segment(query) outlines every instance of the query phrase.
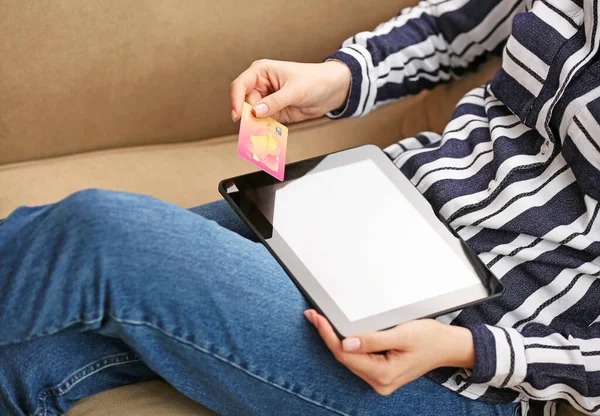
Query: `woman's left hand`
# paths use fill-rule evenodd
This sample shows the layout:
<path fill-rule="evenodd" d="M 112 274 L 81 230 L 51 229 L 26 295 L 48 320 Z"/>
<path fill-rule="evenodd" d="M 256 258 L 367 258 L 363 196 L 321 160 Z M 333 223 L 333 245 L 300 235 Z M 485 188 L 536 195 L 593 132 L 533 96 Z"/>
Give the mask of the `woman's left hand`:
<path fill-rule="evenodd" d="M 407 322 L 385 331 L 361 334 L 347 338 L 342 342 L 335 333 L 327 320 L 313 309 L 305 311 L 305 316 L 316 328 L 336 359 L 374 388 L 376 392 L 384 396 L 389 395 L 402 386 L 420 377 L 434 369 L 447 366 L 453 367 L 472 368 L 474 363 L 474 351 L 473 338 L 470 330 L 462 327 L 446 325 L 431 319 L 426 319 Z"/>

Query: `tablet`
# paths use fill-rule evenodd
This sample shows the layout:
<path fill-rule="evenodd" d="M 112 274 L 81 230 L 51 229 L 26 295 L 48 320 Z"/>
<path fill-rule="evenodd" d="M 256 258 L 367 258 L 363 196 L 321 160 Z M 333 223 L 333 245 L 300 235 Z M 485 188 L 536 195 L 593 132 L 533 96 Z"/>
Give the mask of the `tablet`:
<path fill-rule="evenodd" d="M 432 208 L 428 202 L 380 149 L 373 145 L 366 145 L 286 165 L 286 179 L 281 182 L 262 171 L 224 180 L 219 185 L 219 191 L 238 214 L 256 233 L 302 292 L 321 314 L 327 317 L 340 337 L 386 329 L 409 320 L 437 316 L 501 296 L 503 288 L 499 281 L 476 255 Z"/>

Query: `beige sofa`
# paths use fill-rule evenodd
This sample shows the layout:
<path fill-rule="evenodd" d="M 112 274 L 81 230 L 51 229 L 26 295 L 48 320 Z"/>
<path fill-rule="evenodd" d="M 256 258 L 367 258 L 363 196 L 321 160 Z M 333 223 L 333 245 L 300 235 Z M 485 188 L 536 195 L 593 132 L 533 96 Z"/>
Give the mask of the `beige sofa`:
<path fill-rule="evenodd" d="M 94 0 L 0 0 L 0 218 L 7 215 L 18 206 L 52 203 L 82 188 L 96 187 L 149 194 L 189 208 L 218 198 L 217 183 L 220 179 L 252 170 L 252 166 L 235 155 L 237 125 L 231 122 L 228 95 L 228 84 L 255 59 L 266 58 L 312 62 L 321 60 L 351 34 L 372 28 L 414 1 L 376 2 L 361 0 L 308 0 L 293 2 L 270 0 L 243 2 L 231 0 Z M 495 59 L 477 73 L 451 85 L 440 86 L 434 91 L 387 106 L 364 118 L 333 122 L 322 119 L 290 126 L 288 160 L 292 161 L 364 143 L 386 144 L 424 130 L 441 131 L 460 95 L 489 78 L 499 63 Z M 208 415 L 212 413 L 182 396 L 162 381 L 150 381 L 109 391 L 81 401 L 70 411 L 69 416 L 130 415 Z"/>

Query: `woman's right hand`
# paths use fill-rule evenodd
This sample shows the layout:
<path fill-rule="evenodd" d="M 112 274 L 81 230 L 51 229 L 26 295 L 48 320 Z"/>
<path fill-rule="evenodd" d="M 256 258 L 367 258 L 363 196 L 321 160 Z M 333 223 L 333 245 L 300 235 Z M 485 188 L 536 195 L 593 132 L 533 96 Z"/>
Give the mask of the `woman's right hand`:
<path fill-rule="evenodd" d="M 328 61 L 323 63 L 311 64 L 269 60 L 260 60 L 255 62 L 232 82 L 230 89 L 230 95 L 232 111 L 232 119 L 237 122 L 241 117 L 244 100 L 253 106 L 254 114 L 258 117 L 265 117 L 270 116 L 283 123 L 294 122 L 320 117 L 326 113 L 341 108 L 346 102 L 351 84 L 351 74 L 347 65 L 339 61 Z"/>

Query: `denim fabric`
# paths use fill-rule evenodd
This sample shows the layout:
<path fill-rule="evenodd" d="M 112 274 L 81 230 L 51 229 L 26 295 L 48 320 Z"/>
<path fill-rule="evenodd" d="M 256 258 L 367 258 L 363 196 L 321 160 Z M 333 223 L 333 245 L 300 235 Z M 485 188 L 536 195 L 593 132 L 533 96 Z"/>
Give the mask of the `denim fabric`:
<path fill-rule="evenodd" d="M 107 389 L 153 377 L 163 377 L 182 393 L 224 415 L 507 415 L 515 414 L 518 404 L 491 405 L 465 398 L 424 377 L 418 380 L 383 398 L 334 359 L 312 326 L 306 322 L 302 313 L 309 305 L 262 244 L 247 239 L 253 234 L 222 201 L 189 211 L 152 198 L 122 193 L 93 190 L 76 193 L 55 205 L 17 209 L 0 227 L 0 415 L 54 415 L 66 412 L 76 400 Z"/>

